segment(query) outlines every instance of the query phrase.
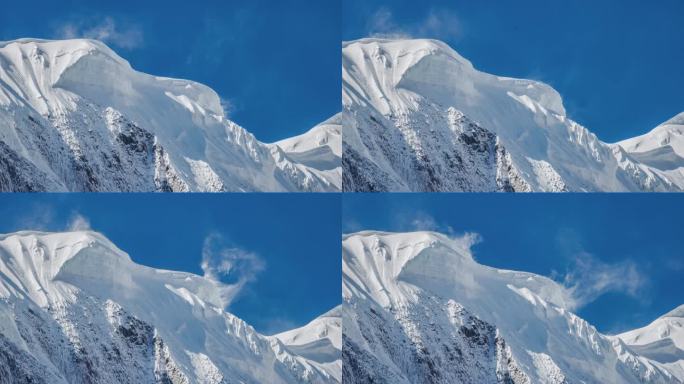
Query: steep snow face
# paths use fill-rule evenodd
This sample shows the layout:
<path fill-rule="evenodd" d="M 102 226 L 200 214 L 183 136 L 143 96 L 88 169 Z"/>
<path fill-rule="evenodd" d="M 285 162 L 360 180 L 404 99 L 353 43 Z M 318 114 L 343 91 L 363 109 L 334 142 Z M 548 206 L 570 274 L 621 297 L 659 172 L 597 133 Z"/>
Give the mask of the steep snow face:
<path fill-rule="evenodd" d="M 661 169 L 641 163 L 612 145 L 603 143 L 592 133 L 567 117 L 560 95 L 548 85 L 535 81 L 494 76 L 476 70 L 471 63 L 442 42 L 431 40 L 403 40 L 364 39 L 343 44 L 343 166 L 345 190 L 440 191 L 567 191 L 653 191 L 678 190 L 684 187 L 669 179 Z M 463 123 L 476 125 L 481 134 L 464 138 Z M 501 178 L 516 181 L 504 187 Z M 486 148 L 479 152 L 472 148 Z"/>
<path fill-rule="evenodd" d="M 623 383 L 676 383 L 681 381 L 665 365 L 635 353 L 622 342 L 602 335 L 592 326 L 568 310 L 575 304 L 566 289 L 549 279 L 529 273 L 501 270 L 480 265 L 471 257 L 469 237 L 453 238 L 431 232 L 389 233 L 368 231 L 345 236 L 343 240 L 343 375 L 351 380 L 402 383 L 496 382 L 515 383 L 563 383 L 586 382 Z"/>
<path fill-rule="evenodd" d="M 91 383 L 225 383 L 232 382 L 255 383 L 332 383 L 339 382 L 323 365 L 332 361 L 330 355 L 325 362 L 301 356 L 279 341 L 260 334 L 242 320 L 223 310 L 226 287 L 219 283 L 188 273 L 158 270 L 135 264 L 129 257 L 101 235 L 91 232 L 42 233 L 33 231 L 0 236 L 0 355 L 2 378 L 10 382 Z"/>
<path fill-rule="evenodd" d="M 145 191 L 334 191 L 341 182 L 328 172 L 298 162 L 260 142 L 251 134 L 225 117 L 217 93 L 205 86 L 195 82 L 151 76 L 133 70 L 127 62 L 102 43 L 91 40 L 74 40 L 52 41 L 24 39 L 0 43 L 0 149 L 3 161 L 0 166 L 0 190 Z"/>
<path fill-rule="evenodd" d="M 287 346 L 289 350 L 323 370 L 327 372 L 339 382 L 342 380 L 342 363 L 341 359 L 342 341 L 342 329 L 341 306 L 338 306 L 315 319 L 305 326 L 278 334 L 273 336 Z"/>
<path fill-rule="evenodd" d="M 680 380 L 684 380 L 684 304 L 657 319 L 650 324 L 642 328 L 623 333 L 616 336 L 637 353 L 660 363 L 661 363 L 674 373 Z"/>

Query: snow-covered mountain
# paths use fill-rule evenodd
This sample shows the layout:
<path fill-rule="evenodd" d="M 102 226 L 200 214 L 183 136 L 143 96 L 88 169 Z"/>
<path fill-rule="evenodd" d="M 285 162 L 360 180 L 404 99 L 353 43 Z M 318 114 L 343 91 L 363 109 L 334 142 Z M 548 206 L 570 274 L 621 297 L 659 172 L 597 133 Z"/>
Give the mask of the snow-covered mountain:
<path fill-rule="evenodd" d="M 350 383 L 620 383 L 681 383 L 684 379 L 679 370 L 672 369 L 673 360 L 683 361 L 681 354 L 648 355 L 631 346 L 640 343 L 627 336 L 606 336 L 569 310 L 574 305 L 572 297 L 566 289 L 550 279 L 529 273 L 496 269 L 479 264 L 472 258 L 470 237 L 455 238 L 431 232 L 393 233 L 367 231 L 343 236 L 343 381 Z"/>
<path fill-rule="evenodd" d="M 279 147 L 285 152 L 290 160 L 309 167 L 330 182 L 337 190 L 341 190 L 342 186 L 342 180 L 341 159 L 342 155 L 341 116 L 341 112 L 301 135 L 286 139 L 275 143 Z"/>
<path fill-rule="evenodd" d="M 191 81 L 157 77 L 135 71 L 129 64 L 101 42 L 83 39 L 55 41 L 23 39 L 0 43 L 0 190 L 5 191 L 338 191 L 341 183 L 339 166 L 332 161 L 300 163 L 288 150 L 275 145 L 262 143 L 246 130 L 226 118 L 218 95 L 208 87 Z M 318 143 L 310 139 L 309 150 L 314 151 Z M 333 119 L 322 126 L 327 127 L 335 124 Z"/>
<path fill-rule="evenodd" d="M 548 85 L 535 81 L 502 77 L 480 72 L 468 61 L 444 43 L 433 40 L 393 40 L 369 38 L 345 43 L 342 50 L 343 92 L 343 186 L 344 191 L 681 191 L 684 187 L 684 163 L 678 152 L 681 139 L 681 114 L 644 137 L 615 144 L 604 143 L 588 130 L 568 117 L 559 94 Z"/>
<path fill-rule="evenodd" d="M 684 111 L 676 116 L 655 128 L 647 134 L 616 143 L 621 147 L 634 159 L 642 163 L 662 171 L 664 175 L 681 187 L 684 179 Z"/>
<path fill-rule="evenodd" d="M 315 319 L 305 326 L 278 334 L 274 336 L 287 346 L 291 352 L 296 354 L 309 363 L 331 374 L 337 381 L 341 381 L 342 373 L 342 363 L 341 359 L 342 341 L 342 329 L 341 306 L 338 306 Z"/>
<path fill-rule="evenodd" d="M 129 256 L 99 234 L 86 231 L 58 233 L 22 232 L 0 236 L 0 383 L 335 383 L 340 383 L 339 356 L 310 353 L 297 341 L 304 338 L 309 345 L 341 344 L 329 314 L 296 332 L 300 335 L 294 340 L 261 335 L 239 318 L 223 310 L 225 285 L 190 273 L 159 270 L 135 264 Z M 323 334 L 316 323 L 331 323 L 329 333 Z"/>
<path fill-rule="evenodd" d="M 684 304 L 657 319 L 650 324 L 642 328 L 630 331 L 617 336 L 634 351 L 643 356 L 663 364 L 679 378 L 684 378 Z"/>

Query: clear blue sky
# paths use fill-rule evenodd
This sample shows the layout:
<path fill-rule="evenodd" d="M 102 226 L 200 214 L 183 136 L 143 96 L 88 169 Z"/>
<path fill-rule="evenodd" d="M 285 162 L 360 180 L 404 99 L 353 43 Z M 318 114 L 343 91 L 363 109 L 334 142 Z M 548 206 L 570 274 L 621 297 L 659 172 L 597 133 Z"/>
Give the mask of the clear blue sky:
<path fill-rule="evenodd" d="M 489 1 L 454 0 L 344 0 L 343 5 L 342 35 L 344 40 L 353 40 L 373 34 L 398 34 L 443 40 L 472 62 L 478 69 L 498 75 L 536 79 L 550 84 L 561 93 L 570 116 L 593 131 L 604 141 L 612 142 L 644 133 L 684 110 L 684 71 L 681 66 L 684 61 L 684 2 L 677 0 L 644 1 L 636 0 L 571 1 L 557 0 Z"/>
<path fill-rule="evenodd" d="M 340 195 L 314 194 L 75 194 L 0 194 L 0 233 L 7 233 L 22 229 L 64 230 L 77 214 L 89 219 L 92 229 L 103 233 L 137 263 L 153 267 L 202 274 L 200 266 L 204 240 L 208 235 L 217 234 L 224 238 L 224 244 L 257 254 L 266 266 L 229 307 L 229 311 L 241 317 L 260 331 L 267 333 L 280 331 L 304 324 L 341 302 L 341 290 Z"/>
<path fill-rule="evenodd" d="M 116 1 L 69 0 L 54 1 L 41 0 L 37 1 L 16 1 L 4 5 L 0 17 L 0 41 L 24 37 L 57 38 L 71 36 L 99 37 L 130 62 L 135 69 L 155 75 L 190 79 L 209 85 L 232 104 L 232 119 L 254 133 L 260 140 L 269 142 L 302 133 L 340 110 L 340 0 L 308 1 L 304 0 L 198 1 L 169 0 L 165 1 L 120 0 Z"/>
<path fill-rule="evenodd" d="M 500 268 L 526 271 L 548 276 L 562 282 L 569 273 L 573 276 L 572 283 L 580 285 L 589 302 L 577 312 L 604 333 L 613 333 L 646 325 L 656 318 L 684 303 L 684 281 L 681 277 L 684 270 L 684 244 L 681 221 L 684 216 L 684 195 L 678 194 L 458 194 L 347 194 L 343 195 L 342 226 L 347 233 L 365 229 L 394 231 L 433 230 L 449 233 L 475 232 L 482 236 L 482 242 L 473 247 L 475 258 L 482 264 Z M 606 283 L 612 290 L 594 289 L 599 282 Z"/>

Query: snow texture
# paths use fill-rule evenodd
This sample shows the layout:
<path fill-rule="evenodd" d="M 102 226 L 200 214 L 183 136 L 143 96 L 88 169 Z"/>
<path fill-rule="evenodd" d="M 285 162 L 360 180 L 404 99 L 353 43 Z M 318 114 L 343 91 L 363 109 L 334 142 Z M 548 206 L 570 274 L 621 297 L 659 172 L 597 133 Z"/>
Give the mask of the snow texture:
<path fill-rule="evenodd" d="M 343 191 L 680 191 L 684 186 L 684 164 L 683 113 L 643 136 L 615 144 L 603 143 L 589 130 L 568 118 L 559 94 L 548 85 L 535 81 L 502 77 L 480 72 L 467 60 L 441 41 L 419 39 L 410 40 L 369 38 L 345 43 L 342 50 L 343 94 Z"/>
<path fill-rule="evenodd" d="M 649 358 L 662 364 L 672 371 L 680 380 L 684 380 L 684 305 L 683 305 L 657 319 L 645 327 L 624 333 L 616 336 L 620 339 L 633 350 L 641 355 Z"/>
<path fill-rule="evenodd" d="M 367 231 L 343 236 L 343 381 L 351 383 L 680 383 L 684 379 L 674 365 L 684 361 L 682 355 L 666 351 L 660 358 L 631 347 L 640 343 L 631 336 L 605 336 L 584 320 L 568 310 L 573 300 L 567 289 L 547 278 L 529 273 L 496 269 L 478 264 L 470 253 L 471 239 L 456 238 L 430 232 L 392 233 Z M 663 337 L 663 327 L 647 332 L 650 336 L 640 342 L 649 345 L 654 332 Z M 666 329 L 673 330 L 681 325 L 679 317 L 676 324 Z M 667 340 L 680 340 L 678 333 Z"/>
<path fill-rule="evenodd" d="M 331 350 L 325 355 L 325 346 L 336 337 L 334 314 L 328 314 L 311 324 L 330 324 L 331 336 L 322 334 L 318 326 L 293 331 L 310 346 L 321 345 L 320 355 L 302 346 L 301 355 L 296 347 L 300 343 L 292 342 L 293 347 L 273 337 L 261 335 L 243 321 L 222 308 L 221 283 L 188 273 L 153 269 L 135 264 L 129 256 L 99 234 L 87 231 L 58 233 L 22 232 L 0 236 L 0 383 L 336 383 L 340 382 L 340 355 Z"/>
<path fill-rule="evenodd" d="M 0 191 L 339 191 L 341 184 L 341 167 L 337 157 L 325 155 L 336 143 L 333 138 L 331 144 L 319 142 L 317 133 L 299 136 L 299 147 L 305 147 L 311 154 L 302 156 L 302 162 L 276 145 L 261 143 L 250 133 L 225 117 L 218 95 L 207 86 L 190 81 L 157 77 L 135 71 L 129 64 L 101 42 L 82 39 L 54 41 L 31 39 L 0 42 Z M 335 118 L 311 131 L 329 130 L 334 137 Z M 321 157 L 317 163 L 315 153 Z"/>

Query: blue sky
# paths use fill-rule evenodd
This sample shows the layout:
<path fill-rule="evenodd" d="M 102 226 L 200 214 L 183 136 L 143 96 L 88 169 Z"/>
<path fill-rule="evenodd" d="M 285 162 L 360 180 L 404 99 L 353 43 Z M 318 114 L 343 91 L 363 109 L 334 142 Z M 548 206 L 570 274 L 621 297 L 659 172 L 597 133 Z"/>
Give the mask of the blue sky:
<path fill-rule="evenodd" d="M 337 0 L 308 1 L 304 0 L 200 1 L 169 0 L 165 1 L 108 1 L 74 0 L 42 1 L 16 1 L 4 6 L 0 16 L 0 41 L 24 37 L 57 38 L 86 36 L 103 40 L 131 63 L 135 69 L 155 75 L 189 79 L 209 85 L 228 101 L 231 118 L 252 132 L 262 141 L 270 142 L 304 132 L 340 110 L 340 6 Z"/>
<path fill-rule="evenodd" d="M 434 38 L 445 41 L 481 70 L 498 75 L 536 79 L 548 83 L 560 92 L 570 117 L 589 128 L 604 141 L 612 142 L 642 134 L 684 110 L 684 72 L 681 67 L 684 62 L 684 24 L 681 17 L 684 13 L 684 2 L 677 0 L 647 1 L 631 0 L 577 1 L 546 0 L 504 1 L 441 0 L 344 0 L 342 34 L 345 41 L 373 35 L 403 35 Z"/>
<path fill-rule="evenodd" d="M 579 286 L 576 296 L 584 305 L 577 312 L 604 333 L 614 333 L 642 326 L 684 303 L 684 282 L 681 278 L 684 268 L 684 243 L 681 220 L 684 215 L 684 196 L 675 194 L 347 194 L 343 197 L 342 230 L 347 233 L 368 229 L 392 231 L 433 230 L 457 235 L 467 232 L 477 232 L 483 240 L 473 247 L 475 259 L 482 264 L 500 268 L 527 271 L 550 277 L 569 286 Z"/>
<path fill-rule="evenodd" d="M 213 251 L 209 265 L 216 265 L 219 260 L 215 255 L 225 248 L 248 256 L 238 269 L 239 274 L 221 278 L 230 283 L 244 277 L 246 284 L 228 309 L 264 333 L 272 333 L 303 325 L 341 302 L 340 196 L 324 194 L 37 194 L 0 194 L 0 234 L 25 229 L 62 231 L 76 224 L 88 223 L 92 229 L 103 233 L 136 262 L 151 267 L 190 272 L 202 275 L 203 250 Z M 207 238 L 212 242 L 204 247 Z"/>

